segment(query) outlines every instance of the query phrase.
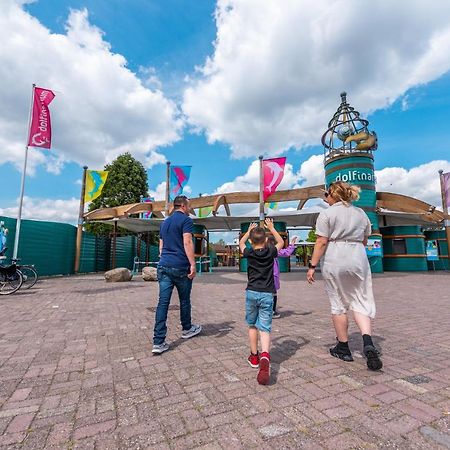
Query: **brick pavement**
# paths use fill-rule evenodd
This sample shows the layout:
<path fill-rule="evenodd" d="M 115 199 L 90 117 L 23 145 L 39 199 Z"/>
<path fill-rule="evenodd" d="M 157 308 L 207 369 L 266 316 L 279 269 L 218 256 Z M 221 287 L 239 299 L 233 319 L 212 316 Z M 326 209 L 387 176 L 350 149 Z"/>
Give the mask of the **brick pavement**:
<path fill-rule="evenodd" d="M 0 448 L 123 449 L 233 449 L 270 447 L 276 449 L 410 448 L 415 449 L 450 448 L 450 279 L 448 274 L 385 274 L 374 278 L 374 286 L 379 314 L 376 322 L 375 341 L 383 350 L 384 370 L 378 373 L 369 372 L 361 356 L 361 340 L 352 324 L 350 342 L 355 358 L 355 363 L 345 363 L 329 357 L 328 350 L 334 339 L 329 317 L 327 300 L 320 279 L 313 288 L 306 283 L 304 273 L 282 274 L 282 287 L 279 298 L 282 318 L 274 321 L 271 385 L 259 386 L 256 382 L 256 371 L 247 365 L 246 327 L 243 319 L 245 276 L 234 271 L 203 275 L 195 280 L 193 294 L 193 318 L 204 326 L 203 334 L 188 341 L 180 339 L 179 311 L 175 300 L 169 314 L 169 339 L 172 350 L 160 356 L 151 355 L 151 338 L 158 285 L 136 279 L 129 283 L 107 285 L 99 275 L 46 279 L 34 289 L 0 299 Z"/>

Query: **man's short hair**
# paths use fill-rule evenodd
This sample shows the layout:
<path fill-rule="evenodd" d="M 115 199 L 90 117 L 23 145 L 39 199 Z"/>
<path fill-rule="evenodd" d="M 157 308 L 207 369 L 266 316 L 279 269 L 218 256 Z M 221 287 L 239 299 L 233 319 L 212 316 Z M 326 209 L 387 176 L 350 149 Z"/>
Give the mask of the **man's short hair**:
<path fill-rule="evenodd" d="M 259 245 L 265 243 L 266 240 L 266 236 L 264 228 L 258 226 L 258 227 L 253 228 L 250 233 L 249 239 L 251 240 L 252 244 Z"/>
<path fill-rule="evenodd" d="M 184 195 L 179 195 L 174 198 L 173 205 L 174 208 L 181 208 L 179 207 L 184 206 L 188 205 L 189 199 Z"/>

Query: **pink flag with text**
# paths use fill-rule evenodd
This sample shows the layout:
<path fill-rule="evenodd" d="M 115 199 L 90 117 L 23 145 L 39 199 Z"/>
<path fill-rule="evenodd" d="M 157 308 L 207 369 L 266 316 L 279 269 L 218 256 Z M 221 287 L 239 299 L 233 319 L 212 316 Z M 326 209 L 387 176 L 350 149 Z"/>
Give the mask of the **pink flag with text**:
<path fill-rule="evenodd" d="M 450 172 L 442 174 L 443 182 L 443 195 L 445 203 L 446 207 L 447 205 L 448 210 L 450 210 Z"/>
<path fill-rule="evenodd" d="M 36 87 L 34 89 L 33 97 L 32 118 L 29 133 L 28 146 L 50 149 L 51 147 L 51 129 L 50 112 L 48 106 L 56 95 L 50 90 Z"/>
<path fill-rule="evenodd" d="M 286 157 L 282 157 L 280 158 L 268 159 L 262 161 L 263 175 L 263 196 L 264 202 L 271 195 L 275 192 L 282 180 L 284 175 L 284 170 L 286 159 Z"/>

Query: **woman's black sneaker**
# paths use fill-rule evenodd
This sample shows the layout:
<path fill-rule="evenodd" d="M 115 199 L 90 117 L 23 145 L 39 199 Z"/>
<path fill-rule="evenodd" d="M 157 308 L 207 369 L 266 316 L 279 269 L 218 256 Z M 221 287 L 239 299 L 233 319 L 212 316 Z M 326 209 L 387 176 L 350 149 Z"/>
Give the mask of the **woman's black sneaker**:
<path fill-rule="evenodd" d="M 350 350 L 343 350 L 340 348 L 338 343 L 337 345 L 329 349 L 331 355 L 342 360 L 347 362 L 351 362 L 354 361 L 351 353 Z"/>
<path fill-rule="evenodd" d="M 363 352 L 367 359 L 367 366 L 369 370 L 371 370 L 375 371 L 380 370 L 383 366 L 382 362 L 380 358 L 380 354 L 376 348 L 375 347 L 371 345 L 367 345 L 366 347 L 365 345 Z"/>

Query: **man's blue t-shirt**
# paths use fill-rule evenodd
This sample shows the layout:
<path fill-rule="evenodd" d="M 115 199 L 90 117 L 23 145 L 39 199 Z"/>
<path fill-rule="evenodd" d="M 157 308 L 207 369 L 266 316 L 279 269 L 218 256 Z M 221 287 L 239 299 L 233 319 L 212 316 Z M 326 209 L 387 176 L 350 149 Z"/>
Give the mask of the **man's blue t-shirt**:
<path fill-rule="evenodd" d="M 193 223 L 192 219 L 180 211 L 175 211 L 172 215 L 165 219 L 160 228 L 160 237 L 163 241 L 163 246 L 159 263 L 161 266 L 179 268 L 189 268 L 190 264 L 185 252 L 183 241 L 183 233 L 193 233 Z"/>

